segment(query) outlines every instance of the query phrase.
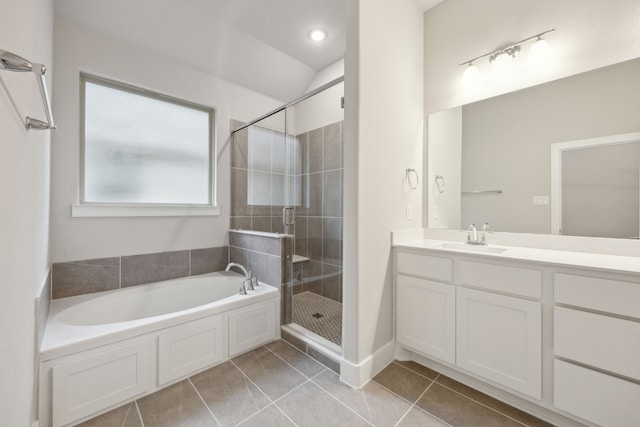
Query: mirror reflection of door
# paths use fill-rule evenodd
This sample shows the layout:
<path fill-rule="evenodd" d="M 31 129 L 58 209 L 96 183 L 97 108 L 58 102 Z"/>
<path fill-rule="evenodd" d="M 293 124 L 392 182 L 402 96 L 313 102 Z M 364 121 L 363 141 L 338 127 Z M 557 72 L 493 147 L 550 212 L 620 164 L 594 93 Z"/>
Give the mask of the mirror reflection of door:
<path fill-rule="evenodd" d="M 640 141 L 591 146 L 578 147 L 562 152 L 561 197 L 561 213 L 562 235 L 599 237 L 630 238 L 637 239 L 640 233 Z"/>

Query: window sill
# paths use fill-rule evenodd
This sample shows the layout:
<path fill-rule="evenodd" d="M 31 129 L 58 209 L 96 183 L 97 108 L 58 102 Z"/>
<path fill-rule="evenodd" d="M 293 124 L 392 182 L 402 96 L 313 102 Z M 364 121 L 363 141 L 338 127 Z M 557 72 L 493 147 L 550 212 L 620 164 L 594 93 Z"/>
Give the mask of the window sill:
<path fill-rule="evenodd" d="M 177 206 L 163 205 L 144 206 L 140 205 L 113 205 L 91 204 L 75 204 L 71 206 L 71 217 L 173 217 L 196 216 L 220 216 L 220 208 L 216 206 L 199 206 L 181 205 Z"/>

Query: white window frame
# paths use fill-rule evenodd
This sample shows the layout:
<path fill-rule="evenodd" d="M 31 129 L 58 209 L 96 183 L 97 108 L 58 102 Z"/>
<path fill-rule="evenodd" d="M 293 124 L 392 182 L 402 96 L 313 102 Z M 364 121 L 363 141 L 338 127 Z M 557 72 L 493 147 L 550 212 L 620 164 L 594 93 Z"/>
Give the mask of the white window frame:
<path fill-rule="evenodd" d="M 72 205 L 71 210 L 72 217 L 156 217 L 179 216 L 220 216 L 220 209 L 217 205 L 217 129 L 216 125 L 217 113 L 215 108 L 197 104 L 153 91 L 81 72 L 80 77 L 80 169 L 78 202 Z M 85 202 L 85 88 L 87 82 L 166 102 L 173 103 L 185 107 L 203 111 L 208 113 L 210 118 L 209 143 L 210 157 L 209 180 L 209 202 L 205 204 L 177 204 L 131 203 L 106 203 Z"/>

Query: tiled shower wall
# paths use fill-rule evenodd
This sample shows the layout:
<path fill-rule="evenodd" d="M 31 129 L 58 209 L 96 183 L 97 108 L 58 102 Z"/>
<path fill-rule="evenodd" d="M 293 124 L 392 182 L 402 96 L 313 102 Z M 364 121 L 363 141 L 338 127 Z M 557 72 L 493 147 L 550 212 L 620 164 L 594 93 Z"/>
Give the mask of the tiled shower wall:
<path fill-rule="evenodd" d="M 342 121 L 327 126 L 297 135 L 302 154 L 301 174 L 295 182 L 300 182 L 302 190 L 302 205 L 296 208 L 295 233 L 295 254 L 307 257 L 311 260 L 302 263 L 302 286 L 294 286 L 293 292 L 310 291 L 338 301 L 342 301 L 342 256 L 343 222 L 342 192 L 343 170 L 343 142 Z"/>
<path fill-rule="evenodd" d="M 262 137 L 257 141 L 249 141 L 249 128 L 235 133 L 232 140 L 231 197 L 231 229 L 237 229 L 283 233 L 282 216 L 283 200 L 288 200 L 296 208 L 294 253 L 310 259 L 296 265 L 297 275 L 294 282 L 293 292 L 310 291 L 338 301 L 342 300 L 342 252 L 343 220 L 342 196 L 343 164 L 343 140 L 342 121 L 299 134 L 287 142 L 281 133 L 273 131 L 270 140 Z M 262 194 L 261 204 L 252 203 L 257 193 Z M 232 121 L 232 129 L 241 126 L 240 122 Z"/>
<path fill-rule="evenodd" d="M 259 281 L 273 286 L 281 290 L 281 320 L 282 324 L 290 323 L 291 314 L 290 309 L 291 287 L 286 285 L 290 280 L 290 268 L 293 240 L 290 236 L 282 235 L 262 235 L 230 230 L 229 235 L 229 260 L 243 265 L 255 275 Z"/>
<path fill-rule="evenodd" d="M 228 246 L 158 253 L 105 258 L 59 263 L 54 263 L 52 267 L 51 290 L 51 297 L 54 299 L 121 288 L 223 270 L 228 262 Z"/>

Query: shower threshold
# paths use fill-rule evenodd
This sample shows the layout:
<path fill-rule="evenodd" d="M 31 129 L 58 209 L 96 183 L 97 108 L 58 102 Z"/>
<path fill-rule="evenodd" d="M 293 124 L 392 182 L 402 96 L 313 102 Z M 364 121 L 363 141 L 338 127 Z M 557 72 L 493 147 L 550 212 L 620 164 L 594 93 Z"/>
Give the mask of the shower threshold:
<path fill-rule="evenodd" d="M 306 346 L 306 350 L 302 349 L 300 350 L 306 353 L 317 359 L 318 357 L 310 353 L 311 349 L 316 350 L 316 353 L 320 353 L 335 364 L 335 368 L 330 368 L 338 373 L 341 359 L 342 357 L 342 349 L 335 344 L 295 323 L 291 323 L 280 326 L 284 336 L 285 333 L 291 337 L 303 342 Z M 318 359 L 327 366 L 330 366 Z M 288 339 L 284 337 L 283 338 L 288 341 Z M 290 344 L 294 344 L 291 340 Z"/>

